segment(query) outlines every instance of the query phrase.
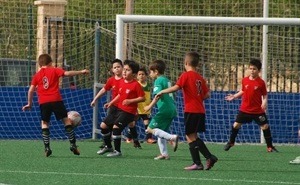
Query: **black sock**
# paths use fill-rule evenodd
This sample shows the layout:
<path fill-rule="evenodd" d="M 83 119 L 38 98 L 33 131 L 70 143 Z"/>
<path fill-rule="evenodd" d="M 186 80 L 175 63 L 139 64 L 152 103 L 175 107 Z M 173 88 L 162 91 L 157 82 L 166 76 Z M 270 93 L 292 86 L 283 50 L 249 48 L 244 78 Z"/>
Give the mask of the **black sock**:
<path fill-rule="evenodd" d="M 101 133 L 103 138 L 104 143 L 108 148 L 112 148 L 111 139 L 111 131 L 110 133 L 109 129 L 101 129 Z"/>
<path fill-rule="evenodd" d="M 114 147 L 116 151 L 121 152 L 121 134 L 122 130 L 119 128 L 113 128 L 113 133 Z"/>
<path fill-rule="evenodd" d="M 146 131 L 146 140 L 152 138 L 152 133 L 147 133 Z M 144 125 L 145 130 L 147 130 L 148 126 L 149 125 Z"/>
<path fill-rule="evenodd" d="M 189 143 L 189 148 L 192 159 L 195 164 L 200 165 L 201 163 L 199 152 L 199 149 L 197 144 L 196 141 L 192 141 L 194 142 Z"/>
<path fill-rule="evenodd" d="M 212 155 L 208 149 L 203 141 L 204 140 L 202 140 L 199 138 L 197 138 L 196 143 L 198 147 L 201 154 L 207 159 L 209 159 L 211 156 Z"/>
<path fill-rule="evenodd" d="M 232 126 L 230 137 L 229 143 L 234 144 L 235 142 L 235 140 L 237 136 L 239 129 L 236 129 Z"/>
<path fill-rule="evenodd" d="M 50 148 L 50 132 L 49 128 L 44 128 L 43 130 L 42 128 L 42 133 L 43 141 L 45 148 Z"/>
<path fill-rule="evenodd" d="M 267 147 L 273 147 L 272 140 L 271 132 L 269 127 L 265 130 L 263 130 L 264 137 L 266 141 Z"/>
<path fill-rule="evenodd" d="M 71 144 L 75 144 L 76 143 L 76 139 L 74 130 L 72 126 L 73 125 L 67 125 L 66 127 L 65 125 L 65 130 Z"/>
<path fill-rule="evenodd" d="M 127 139 L 132 139 L 132 135 L 129 127 L 127 130 L 127 136 L 126 134 Z"/>
<path fill-rule="evenodd" d="M 136 128 L 136 126 L 135 126 L 131 128 L 129 127 L 131 135 L 133 140 L 138 140 L 138 136 Z"/>

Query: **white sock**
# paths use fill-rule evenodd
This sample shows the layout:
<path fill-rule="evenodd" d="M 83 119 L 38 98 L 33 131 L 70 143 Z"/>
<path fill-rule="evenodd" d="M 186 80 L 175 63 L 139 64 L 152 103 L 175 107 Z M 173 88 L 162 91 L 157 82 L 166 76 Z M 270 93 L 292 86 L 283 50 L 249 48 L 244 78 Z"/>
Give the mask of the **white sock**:
<path fill-rule="evenodd" d="M 171 141 L 174 136 L 158 128 L 154 128 L 152 132 L 153 135 L 160 138 L 165 139 L 169 141 L 170 139 Z"/>
<path fill-rule="evenodd" d="M 166 139 L 158 138 L 157 142 L 158 144 L 161 155 L 166 156 L 168 156 L 167 144 L 167 140 Z"/>

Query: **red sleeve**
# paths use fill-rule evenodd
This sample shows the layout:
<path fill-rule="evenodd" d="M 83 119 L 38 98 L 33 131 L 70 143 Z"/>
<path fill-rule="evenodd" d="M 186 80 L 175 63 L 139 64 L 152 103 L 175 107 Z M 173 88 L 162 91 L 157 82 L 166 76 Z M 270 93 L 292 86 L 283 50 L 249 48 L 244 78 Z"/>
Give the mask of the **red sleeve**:
<path fill-rule="evenodd" d="M 56 72 L 59 77 L 64 76 L 65 70 L 64 70 L 60 68 L 55 68 L 56 70 Z"/>
<path fill-rule="evenodd" d="M 103 88 L 107 91 L 111 90 L 112 86 L 112 78 L 109 78 Z"/>
<path fill-rule="evenodd" d="M 185 74 L 187 73 L 183 73 L 183 74 L 181 74 L 179 78 L 176 83 L 176 85 L 180 86 L 182 89 L 184 85 L 186 80 L 185 76 L 187 75 L 183 75 Z"/>

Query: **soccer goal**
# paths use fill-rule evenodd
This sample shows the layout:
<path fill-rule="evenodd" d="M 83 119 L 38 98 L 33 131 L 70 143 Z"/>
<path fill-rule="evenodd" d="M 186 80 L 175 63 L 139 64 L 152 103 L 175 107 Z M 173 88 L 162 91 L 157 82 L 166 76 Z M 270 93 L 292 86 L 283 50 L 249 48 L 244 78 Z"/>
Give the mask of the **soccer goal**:
<path fill-rule="evenodd" d="M 198 51 L 201 55 L 201 64 L 198 71 L 206 78 L 211 90 L 211 98 L 205 102 L 207 113 L 206 119 L 207 131 L 203 136 L 207 142 L 226 142 L 240 105 L 240 99 L 233 102 L 227 102 L 223 99 L 227 94 L 237 92 L 240 88 L 241 80 L 247 73 L 248 63 L 251 58 L 261 58 L 263 62 L 262 77 L 266 82 L 269 93 L 268 109 L 267 113 L 273 136 L 274 143 L 296 143 L 299 124 L 300 97 L 299 93 L 300 78 L 299 74 L 300 66 L 300 18 L 257 18 L 182 16 L 156 16 L 134 15 L 116 15 L 116 57 L 122 59 L 130 58 L 146 66 L 155 59 L 163 59 L 167 65 L 166 76 L 175 82 L 183 70 L 183 57 L 186 52 L 192 50 Z M 261 143 L 260 128 L 255 124 L 248 124 L 243 126 L 237 138 L 237 142 L 244 143 Z M 180 91 L 176 95 L 176 102 L 178 109 L 178 115 L 172 125 L 170 132 L 180 134 L 181 140 L 185 140 L 183 126 L 183 104 L 182 95 Z M 143 135 L 144 129 L 143 124 L 139 123 L 139 133 Z"/>

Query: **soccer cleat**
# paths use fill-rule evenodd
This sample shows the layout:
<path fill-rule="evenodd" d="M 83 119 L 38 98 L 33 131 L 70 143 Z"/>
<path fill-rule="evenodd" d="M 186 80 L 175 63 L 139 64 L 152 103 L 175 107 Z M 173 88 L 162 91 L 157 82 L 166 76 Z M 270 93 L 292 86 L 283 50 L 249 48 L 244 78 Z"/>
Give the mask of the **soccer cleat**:
<path fill-rule="evenodd" d="M 207 158 L 206 165 L 205 171 L 206 170 L 210 170 L 218 160 L 218 158 L 216 156 L 212 155 L 211 156 L 208 160 Z"/>
<path fill-rule="evenodd" d="M 45 156 L 48 157 L 52 154 L 52 150 L 49 148 L 45 148 Z"/>
<path fill-rule="evenodd" d="M 138 140 L 134 140 L 133 143 L 134 148 L 142 149 L 142 148 L 139 141 Z"/>
<path fill-rule="evenodd" d="M 108 156 L 106 157 L 118 157 L 122 156 L 122 153 L 117 151 L 118 150 L 115 150 L 110 153 L 106 155 Z"/>
<path fill-rule="evenodd" d="M 108 152 L 113 152 L 114 151 L 113 148 L 108 148 L 107 146 L 103 146 L 105 147 L 97 151 L 98 156 L 99 155 L 102 155 Z"/>
<path fill-rule="evenodd" d="M 297 157 L 293 160 L 288 162 L 291 164 L 300 164 L 300 155 L 299 157 Z"/>
<path fill-rule="evenodd" d="M 131 139 L 127 138 L 126 141 L 126 143 L 132 143 L 134 141 Z"/>
<path fill-rule="evenodd" d="M 192 166 L 188 166 L 183 169 L 188 170 L 203 170 L 204 168 L 202 164 L 199 165 L 195 164 L 190 165 Z"/>
<path fill-rule="evenodd" d="M 149 144 L 153 144 L 157 143 L 157 141 L 151 138 L 149 138 L 149 140 L 148 138 L 146 142 Z"/>
<path fill-rule="evenodd" d="M 273 145 L 272 147 L 268 147 L 267 150 L 269 152 L 279 152 Z"/>
<path fill-rule="evenodd" d="M 79 150 L 75 144 L 73 144 L 72 146 L 71 144 L 70 151 L 72 151 L 74 155 L 80 155 L 80 151 Z"/>
<path fill-rule="evenodd" d="M 179 137 L 178 135 L 177 135 L 176 134 L 173 140 L 171 141 L 173 141 L 172 144 L 173 150 L 175 153 L 178 147 Z"/>
<path fill-rule="evenodd" d="M 224 150 L 227 151 L 232 147 L 235 145 L 233 144 L 228 142 L 224 147 Z"/>
<path fill-rule="evenodd" d="M 168 155 L 165 156 L 161 154 L 159 155 L 158 156 L 153 159 L 155 160 L 169 160 L 170 159 Z"/>

